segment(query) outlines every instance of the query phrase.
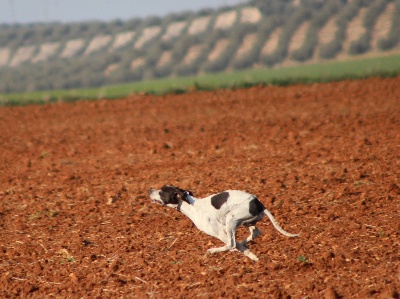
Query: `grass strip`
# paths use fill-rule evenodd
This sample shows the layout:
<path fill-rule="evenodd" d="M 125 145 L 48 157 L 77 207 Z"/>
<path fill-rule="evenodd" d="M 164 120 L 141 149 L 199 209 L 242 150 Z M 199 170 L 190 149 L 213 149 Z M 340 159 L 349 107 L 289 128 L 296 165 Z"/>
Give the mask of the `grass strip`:
<path fill-rule="evenodd" d="M 371 77 L 392 77 L 400 75 L 400 54 L 396 55 L 347 60 L 348 61 L 336 61 L 299 65 L 290 67 L 253 69 L 185 77 L 172 77 L 139 82 L 106 86 L 98 88 L 44 91 L 22 93 L 0 94 L 0 105 L 18 105 L 37 104 L 62 101 L 67 102 L 72 101 L 105 98 L 122 98 L 132 94 L 153 94 L 184 93 L 190 90 L 211 90 L 229 88 L 243 88 L 258 85 L 272 85 L 285 86 L 295 84 L 302 84 L 337 81 L 349 79 L 361 79 Z"/>

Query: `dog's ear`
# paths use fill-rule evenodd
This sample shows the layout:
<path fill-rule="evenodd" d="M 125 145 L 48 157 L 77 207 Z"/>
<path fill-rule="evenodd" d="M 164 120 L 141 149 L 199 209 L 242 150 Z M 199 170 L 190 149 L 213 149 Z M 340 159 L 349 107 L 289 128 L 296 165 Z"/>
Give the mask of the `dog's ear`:
<path fill-rule="evenodd" d="M 180 197 L 179 199 L 186 202 L 190 204 L 189 200 L 187 198 L 188 195 L 193 196 L 193 193 L 192 192 L 188 190 L 180 189 L 178 188 L 181 193 L 180 192 Z"/>
<path fill-rule="evenodd" d="M 178 200 L 182 200 L 182 193 L 180 192 L 174 192 L 173 197 Z"/>
<path fill-rule="evenodd" d="M 184 194 L 184 196 L 188 195 L 193 196 L 193 193 L 189 190 L 181 189 L 177 188 Z"/>

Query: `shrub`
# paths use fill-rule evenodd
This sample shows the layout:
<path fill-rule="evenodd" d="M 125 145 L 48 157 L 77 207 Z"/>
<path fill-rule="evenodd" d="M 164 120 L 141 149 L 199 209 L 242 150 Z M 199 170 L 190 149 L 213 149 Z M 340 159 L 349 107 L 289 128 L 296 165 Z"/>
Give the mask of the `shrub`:
<path fill-rule="evenodd" d="M 170 62 L 167 63 L 161 67 L 155 68 L 153 73 L 155 77 L 164 77 L 169 75 L 172 74 L 173 70 L 173 64 Z"/>
<path fill-rule="evenodd" d="M 337 1 L 333 0 L 327 2 L 317 13 L 316 13 L 312 19 L 302 46 L 297 50 L 292 53 L 293 60 L 301 61 L 305 61 L 311 58 L 318 43 L 318 35 L 319 31 L 326 23 L 338 10 L 339 6 Z"/>
<path fill-rule="evenodd" d="M 224 52 L 219 55 L 214 61 L 208 61 L 203 65 L 201 67 L 202 70 L 208 72 L 216 72 L 221 71 L 227 67 L 232 57 L 236 52 L 241 42 L 241 40 L 245 30 L 232 30 L 231 34 L 229 35 L 228 31 L 223 30 L 219 30 L 212 35 L 211 40 L 208 44 L 210 44 L 209 53 L 213 49 L 219 40 L 224 39 L 228 39 L 228 44 L 224 50 Z"/>
<path fill-rule="evenodd" d="M 279 38 L 277 49 L 270 55 L 262 56 L 261 58 L 261 62 L 268 66 L 271 66 L 278 63 L 282 61 L 286 58 L 289 45 L 291 38 L 295 31 L 298 27 L 303 21 L 311 16 L 311 11 L 305 7 L 301 7 L 293 13 L 289 20 L 287 20 L 284 24 L 281 35 Z"/>
<path fill-rule="evenodd" d="M 352 42 L 349 49 L 349 53 L 354 55 L 359 54 L 365 53 L 370 49 L 370 45 L 372 36 L 372 31 L 377 19 L 383 11 L 386 6 L 389 2 L 386 0 L 380 0 L 370 5 L 365 15 L 363 22 L 364 28 L 365 26 L 366 32 L 357 40 Z"/>
<path fill-rule="evenodd" d="M 291 15 L 295 9 L 292 4 L 293 4 L 293 0 L 278 0 L 280 1 L 272 0 L 252 0 L 254 1 L 250 1 L 249 5 L 252 6 L 258 7 L 263 14 L 263 15 L 268 16 L 284 16 Z"/>
<path fill-rule="evenodd" d="M 151 68 L 155 68 L 156 65 L 163 52 L 158 45 L 156 45 L 152 47 L 146 52 L 145 58 L 146 60 L 146 65 Z"/>
<path fill-rule="evenodd" d="M 129 20 L 125 22 L 124 21 L 123 27 L 121 31 L 133 31 L 138 29 L 142 24 L 143 20 L 138 18 L 134 18 Z"/>
<path fill-rule="evenodd" d="M 174 72 L 177 74 L 182 76 L 191 75 L 197 74 L 199 70 L 200 70 L 203 63 L 203 62 L 207 60 L 207 56 L 209 51 L 207 48 L 203 48 L 202 52 L 189 64 L 183 64 L 181 60 L 179 60 L 181 62 L 175 67 Z M 194 44 L 191 45 L 193 46 L 200 45 L 204 43 L 200 43 Z M 185 52 L 185 54 L 181 56 L 181 59 L 187 54 Z M 174 53 L 173 56 L 174 58 Z"/>
<path fill-rule="evenodd" d="M 240 38 L 241 41 L 247 33 L 248 35 L 253 33 L 257 35 L 257 38 L 252 48 L 246 53 L 242 56 L 235 59 L 232 63 L 233 69 L 242 69 L 250 67 L 256 63 L 257 63 L 260 55 L 261 50 L 265 43 L 267 39 L 278 24 L 277 18 L 268 18 L 264 22 L 263 21 L 257 29 L 257 27 L 249 28 Z"/>
<path fill-rule="evenodd" d="M 330 43 L 324 44 L 320 46 L 320 58 L 326 59 L 330 59 L 335 57 L 342 49 L 342 44 L 346 37 L 346 31 L 348 24 L 356 15 L 363 4 L 363 0 L 354 0 L 346 4 L 342 9 L 342 11 L 336 20 L 337 28 L 334 39 Z"/>
<path fill-rule="evenodd" d="M 395 10 L 393 14 L 394 18 L 393 16 L 392 24 L 388 37 L 382 39 L 378 41 L 378 47 L 382 50 L 389 50 L 395 47 L 400 41 L 400 34 L 399 36 L 400 28 L 400 0 L 395 1 Z"/>
<path fill-rule="evenodd" d="M 388 4 L 390 0 L 380 0 L 373 3 L 369 7 L 367 11 L 364 19 L 363 22 L 364 27 L 368 30 L 372 30 L 378 18 L 384 10 Z"/>
<path fill-rule="evenodd" d="M 162 18 L 157 16 L 150 16 L 145 19 L 144 18 L 143 27 L 147 27 L 160 26 L 162 23 Z"/>
<path fill-rule="evenodd" d="M 355 55 L 364 53 L 368 51 L 370 47 L 371 35 L 367 33 L 365 33 L 357 40 L 352 42 L 350 45 L 349 52 L 349 54 Z"/>
<path fill-rule="evenodd" d="M 52 37 L 50 37 L 54 40 L 59 40 L 57 41 L 65 40 L 69 39 L 69 36 L 71 28 L 70 25 L 66 24 L 62 24 L 64 25 L 59 25 L 54 27 L 52 33 Z"/>

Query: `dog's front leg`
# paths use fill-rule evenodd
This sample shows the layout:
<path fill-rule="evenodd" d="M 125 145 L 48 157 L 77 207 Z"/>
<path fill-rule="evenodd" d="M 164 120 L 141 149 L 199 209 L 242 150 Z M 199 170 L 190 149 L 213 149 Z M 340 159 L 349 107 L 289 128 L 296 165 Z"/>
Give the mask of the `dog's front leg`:
<path fill-rule="evenodd" d="M 222 252 L 227 251 L 231 248 L 227 245 L 224 246 L 215 248 L 211 248 L 207 250 L 207 254 L 208 253 L 212 254 Z"/>
<path fill-rule="evenodd" d="M 226 218 L 226 224 L 224 230 L 223 229 L 224 234 L 224 238 L 219 238 L 226 243 L 226 245 L 221 247 L 209 249 L 207 252 L 212 254 L 215 253 L 223 252 L 225 251 L 238 249 L 237 246 L 235 237 L 236 231 L 237 226 L 239 225 L 239 221 L 231 214 L 228 214 Z"/>

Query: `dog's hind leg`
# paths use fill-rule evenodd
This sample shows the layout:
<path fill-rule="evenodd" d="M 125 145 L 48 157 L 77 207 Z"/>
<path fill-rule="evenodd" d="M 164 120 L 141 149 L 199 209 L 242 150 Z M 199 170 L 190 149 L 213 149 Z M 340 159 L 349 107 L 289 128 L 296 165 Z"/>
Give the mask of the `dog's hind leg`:
<path fill-rule="evenodd" d="M 235 248 L 231 248 L 230 246 L 226 245 L 221 247 L 208 249 L 207 252 L 208 253 L 210 254 L 222 252 L 230 250 L 236 249 L 241 252 L 246 256 L 252 260 L 254 261 L 258 261 L 258 257 L 247 248 L 242 245 L 242 243 L 236 243 Z"/>
<path fill-rule="evenodd" d="M 247 248 L 245 247 L 240 243 L 236 243 L 236 249 L 242 253 L 246 256 L 253 261 L 257 262 L 258 261 L 258 257 Z M 230 246 L 226 245 L 224 246 L 215 248 L 211 248 L 207 250 L 207 253 L 215 253 L 231 250 L 233 249 Z"/>
<path fill-rule="evenodd" d="M 212 248 L 207 251 L 209 253 L 216 253 L 236 249 L 241 252 L 252 260 L 254 261 L 258 261 L 257 256 L 252 253 L 249 249 L 242 245 L 242 243 L 237 243 L 235 238 L 236 236 L 236 231 L 237 227 L 241 224 L 240 217 L 234 216 L 232 213 L 227 215 L 226 222 L 226 245 L 222 247 L 216 248 Z M 251 236 L 253 239 L 261 233 L 258 229 L 253 226 L 254 228 L 250 229 L 252 233 Z"/>
<path fill-rule="evenodd" d="M 246 256 L 252 260 L 254 261 L 258 261 L 258 257 L 247 248 L 242 245 L 242 243 L 237 243 L 236 248 Z"/>
<path fill-rule="evenodd" d="M 245 247 L 247 247 L 247 243 L 253 240 L 257 237 L 261 235 L 261 232 L 256 226 L 252 225 L 254 226 L 249 226 L 250 236 L 246 239 L 241 242 L 241 245 Z"/>

